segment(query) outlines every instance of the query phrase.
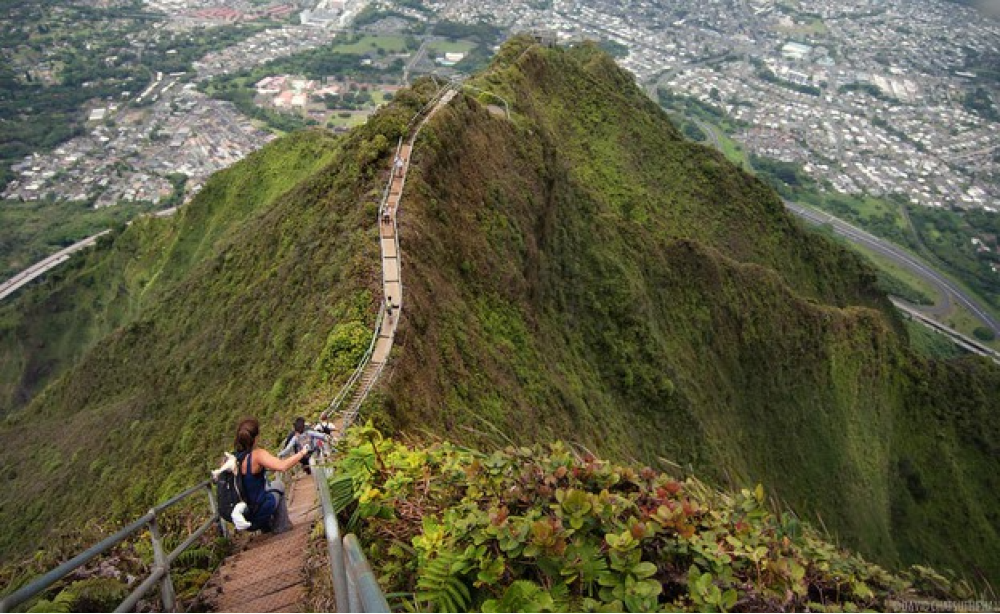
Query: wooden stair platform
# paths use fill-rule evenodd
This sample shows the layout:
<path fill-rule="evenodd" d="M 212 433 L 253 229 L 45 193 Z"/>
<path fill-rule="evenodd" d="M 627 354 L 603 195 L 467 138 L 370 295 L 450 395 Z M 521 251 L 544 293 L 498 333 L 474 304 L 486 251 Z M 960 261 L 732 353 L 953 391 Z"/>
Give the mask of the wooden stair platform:
<path fill-rule="evenodd" d="M 293 526 L 292 530 L 276 535 L 265 534 L 237 535 L 234 541 L 243 542 L 243 550 L 227 558 L 202 592 L 202 603 L 208 611 L 223 612 L 302 612 L 306 595 L 306 557 L 309 533 L 319 514 L 314 482 L 310 476 L 303 474 L 286 488 L 289 495 L 289 513 Z"/>

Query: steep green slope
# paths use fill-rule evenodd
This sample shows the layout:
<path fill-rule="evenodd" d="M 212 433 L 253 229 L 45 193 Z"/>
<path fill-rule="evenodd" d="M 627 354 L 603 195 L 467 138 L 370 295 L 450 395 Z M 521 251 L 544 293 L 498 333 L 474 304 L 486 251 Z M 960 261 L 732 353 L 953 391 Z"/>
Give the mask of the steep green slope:
<path fill-rule="evenodd" d="M 442 441 L 419 446 L 403 445 L 364 425 L 350 429 L 329 487 L 343 507 L 340 514 L 348 529 L 358 533 L 371 558 L 377 561 L 380 585 L 399 600 L 392 604 L 397 611 L 571 612 L 736 611 L 895 611 L 901 608 L 918 609 L 931 599 L 967 601 L 972 595 L 965 584 L 952 582 L 920 566 L 895 576 L 828 542 L 790 513 L 772 514 L 761 485 L 730 494 L 720 493 L 693 478 L 682 481 L 648 467 L 617 466 L 557 443 L 527 447 L 510 446 L 487 454 Z"/>
<path fill-rule="evenodd" d="M 921 561 L 927 552 L 935 563 L 998 577 L 998 557 L 996 455 L 967 425 L 996 434 L 1000 384 L 996 369 L 971 361 L 927 366 L 911 356 L 898 318 L 874 289 L 869 267 L 824 238 L 805 232 L 785 214 L 776 195 L 708 149 L 682 140 L 661 113 L 607 57 L 591 48 L 553 50 L 512 43 L 475 86 L 508 99 L 514 112 L 510 122 L 485 110 L 495 97 L 464 98 L 436 117 L 419 141 L 405 217 L 407 305 L 396 368 L 384 400 L 383 426 L 407 430 L 424 428 L 461 440 L 490 439 L 497 430 L 518 443 L 568 437 L 603 455 L 652 462 L 663 456 L 718 481 L 745 484 L 760 481 L 798 511 L 821 520 L 846 542 L 885 563 Z M 900 466 L 940 485 L 912 504 Z M 950 528 L 947 509 L 960 510 L 960 525 Z M 955 378 L 965 372 L 976 393 Z M 952 459 L 947 465 L 933 461 L 939 452 Z M 973 417 L 958 404 L 976 406 Z M 910 443 L 918 436 L 932 447 Z"/>
<path fill-rule="evenodd" d="M 233 424 L 243 414 L 261 417 L 266 441 L 273 446 L 284 434 L 294 414 L 318 414 L 353 369 L 368 343 L 380 299 L 376 216 L 382 180 L 376 175 L 421 99 L 405 94 L 397 105 L 345 139 L 306 133 L 277 143 L 213 178 L 175 220 L 147 220 L 133 225 L 81 263 L 12 305 L 5 337 L 6 372 L 23 383 L 21 363 L 48 360 L 61 372 L 24 408 L 8 413 L 0 429 L 3 491 L 19 495 L 0 499 L 0 551 L 12 555 L 39 546 L 46 532 L 64 525 L 70 534 L 82 518 L 125 518 L 200 479 L 232 441 Z"/>
<path fill-rule="evenodd" d="M 808 518 L 818 515 L 841 539 L 882 562 L 921 561 L 1000 579 L 997 450 L 1000 371 L 978 360 L 924 364 L 907 350 L 904 330 L 863 261 L 791 220 L 772 191 L 709 149 L 684 141 L 662 113 L 609 58 L 592 46 L 549 50 L 519 38 L 505 46 L 494 65 L 427 125 L 417 142 L 400 219 L 405 294 L 401 326 L 385 382 L 367 408 L 383 428 L 419 436 L 425 429 L 461 443 L 572 441 L 614 460 L 673 461 L 717 483 L 759 483 Z M 295 135 L 215 179 L 178 220 L 135 224 L 87 262 L 22 301 L 29 315 L 8 317 L 3 373 L 6 398 L 26 397 L 43 384 L 20 355 L 53 361 L 45 389 L 0 425 L 4 489 L 24 496 L 0 501 L 0 551 L 15 554 L 38 544 L 37 532 L 80 517 L 129 515 L 197 480 L 230 440 L 233 421 L 244 413 L 263 417 L 267 445 L 273 445 L 293 414 L 315 414 L 332 397 L 367 344 L 380 298 L 376 209 L 393 144 L 434 86 L 428 82 L 401 94 L 366 125 L 335 144 L 318 135 Z M 92 313 L 71 310 L 67 301 L 97 287 Z M 511 120 L 486 109 L 496 99 L 488 90 L 510 102 Z M 66 349 L 45 354 L 49 329 Z M 297 171 L 286 173 L 267 164 L 269 154 Z M 74 320 L 93 331 L 74 341 Z"/>
<path fill-rule="evenodd" d="M 42 286 L 28 289 L 19 301 L 8 301 L 0 307 L 0 416 L 22 405 L 100 339 L 132 319 L 165 292 L 241 230 L 242 223 L 329 160 L 334 152 L 334 139 L 317 132 L 304 134 L 297 139 L 280 141 L 246 158 L 237 170 L 226 170 L 212 177 L 195 206 L 182 208 L 174 219 L 166 220 L 151 218 L 140 219 L 125 232 L 122 226 L 115 240 L 103 239 L 98 248 L 51 274 Z"/>

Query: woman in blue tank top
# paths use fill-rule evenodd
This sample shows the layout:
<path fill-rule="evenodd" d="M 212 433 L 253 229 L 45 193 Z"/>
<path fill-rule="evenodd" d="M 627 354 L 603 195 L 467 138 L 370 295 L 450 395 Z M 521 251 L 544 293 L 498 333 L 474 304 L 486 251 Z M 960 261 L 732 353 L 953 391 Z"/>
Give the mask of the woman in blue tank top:
<path fill-rule="evenodd" d="M 249 510 L 247 520 L 251 522 L 251 530 L 279 533 L 291 528 L 283 488 L 268 482 L 265 475 L 265 470 L 284 472 L 294 466 L 310 451 L 306 445 L 297 453 L 284 459 L 278 459 L 265 449 L 257 447 L 256 443 L 259 432 L 259 422 L 253 418 L 244 418 L 239 424 L 235 440 L 235 448 L 239 469 L 238 474 L 242 479 L 243 490 Z"/>

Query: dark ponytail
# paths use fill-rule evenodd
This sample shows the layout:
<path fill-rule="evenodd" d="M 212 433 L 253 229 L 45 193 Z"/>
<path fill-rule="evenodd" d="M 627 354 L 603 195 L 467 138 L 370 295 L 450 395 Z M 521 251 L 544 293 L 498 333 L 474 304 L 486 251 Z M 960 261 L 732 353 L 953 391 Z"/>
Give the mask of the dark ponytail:
<path fill-rule="evenodd" d="M 247 452 L 252 450 L 255 441 L 259 433 L 259 422 L 254 418 L 244 418 L 239 424 L 237 429 L 234 446 L 236 452 Z"/>

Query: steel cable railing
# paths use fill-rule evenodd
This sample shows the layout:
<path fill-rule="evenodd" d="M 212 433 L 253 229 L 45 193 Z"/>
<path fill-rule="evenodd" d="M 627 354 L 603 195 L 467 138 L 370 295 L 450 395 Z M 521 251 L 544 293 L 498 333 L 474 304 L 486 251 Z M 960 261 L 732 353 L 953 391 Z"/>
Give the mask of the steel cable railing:
<path fill-rule="evenodd" d="M 386 313 L 386 306 L 384 300 L 376 320 L 375 330 L 370 343 L 365 353 L 360 360 L 358 366 L 347 381 L 341 388 L 325 410 L 320 415 L 320 420 L 323 421 L 327 420 L 331 414 L 335 413 L 351 391 L 355 384 L 362 376 L 365 368 L 367 367 L 374 352 L 380 333 L 382 323 Z"/>

